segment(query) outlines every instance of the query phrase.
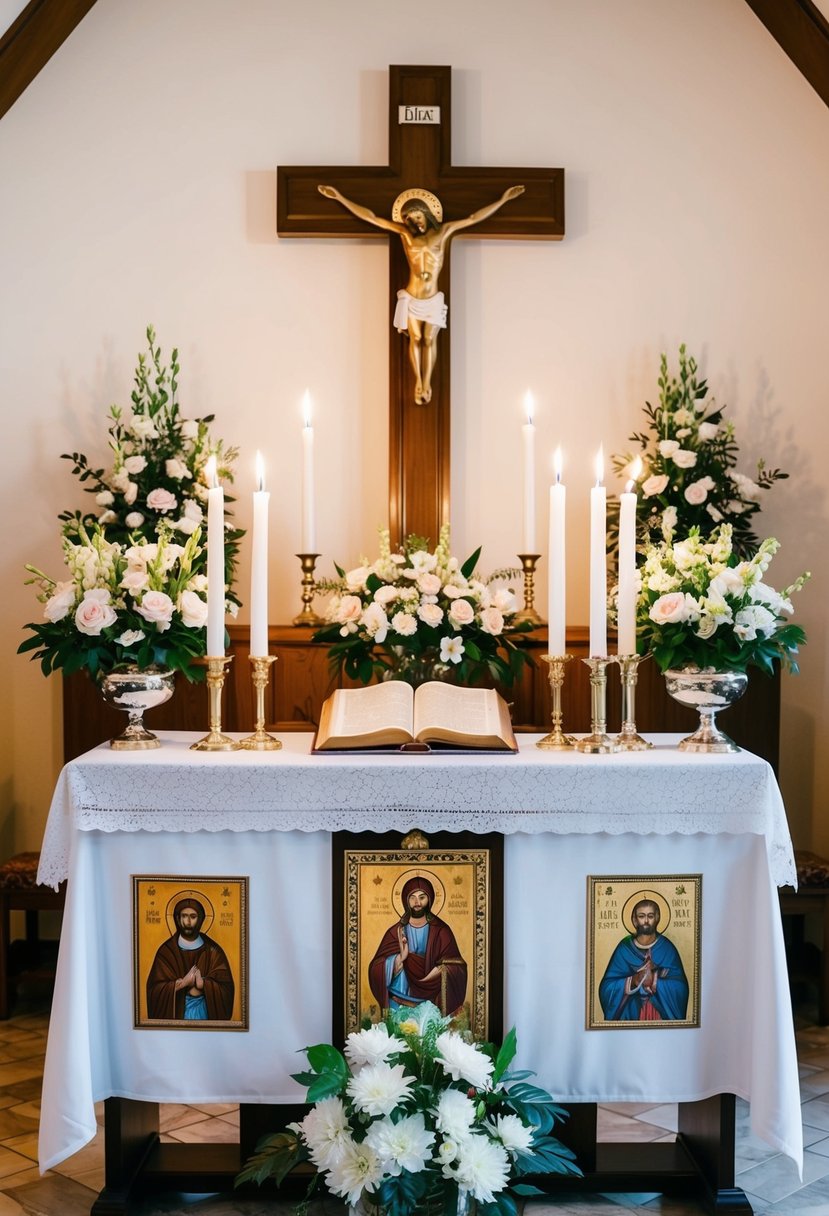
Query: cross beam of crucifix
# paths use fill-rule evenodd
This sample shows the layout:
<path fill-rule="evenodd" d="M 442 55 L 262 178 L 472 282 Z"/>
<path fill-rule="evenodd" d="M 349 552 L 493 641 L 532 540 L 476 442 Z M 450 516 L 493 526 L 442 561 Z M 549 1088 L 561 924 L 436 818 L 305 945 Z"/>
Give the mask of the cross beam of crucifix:
<path fill-rule="evenodd" d="M 456 167 L 451 164 L 451 67 L 391 66 L 389 96 L 389 164 L 381 167 L 280 167 L 277 171 L 277 230 L 280 236 L 375 238 L 390 232 L 390 405 L 389 524 L 394 544 L 412 532 L 436 540 L 441 524 L 449 518 L 450 454 L 450 343 L 444 338 L 431 374 L 430 394 L 417 391 L 411 322 L 401 335 L 391 326 L 400 291 L 410 283 L 414 269 L 403 232 L 405 217 L 392 211 L 401 194 L 436 196 L 442 206 L 446 236 L 559 239 L 564 235 L 563 206 L 564 174 L 562 169 Z M 449 304 L 450 259 L 445 255 L 439 268 L 440 289 Z M 519 184 L 524 190 L 506 199 L 505 194 Z M 331 187 L 326 196 L 318 187 Z"/>

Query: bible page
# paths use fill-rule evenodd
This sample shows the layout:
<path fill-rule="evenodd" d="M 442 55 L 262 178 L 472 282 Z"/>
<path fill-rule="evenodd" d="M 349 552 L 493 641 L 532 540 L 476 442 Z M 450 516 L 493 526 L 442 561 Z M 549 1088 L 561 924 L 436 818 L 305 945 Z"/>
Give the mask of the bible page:
<path fill-rule="evenodd" d="M 417 691 L 414 704 L 414 738 L 426 742 L 444 742 L 475 747 L 510 748 L 516 746 L 505 702 L 495 690 L 453 686 L 434 681 L 423 685 Z"/>
<path fill-rule="evenodd" d="M 336 690 L 324 706 L 317 747 L 322 749 L 354 746 L 380 746 L 410 741 L 412 736 L 413 691 L 411 686 L 401 681 L 391 681 L 361 688 Z"/>

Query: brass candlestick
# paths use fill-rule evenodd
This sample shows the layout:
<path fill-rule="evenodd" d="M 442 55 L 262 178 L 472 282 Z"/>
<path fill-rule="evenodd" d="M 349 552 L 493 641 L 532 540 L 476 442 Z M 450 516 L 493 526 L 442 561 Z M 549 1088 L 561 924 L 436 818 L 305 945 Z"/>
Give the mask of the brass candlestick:
<path fill-rule="evenodd" d="M 565 666 L 572 656 L 568 655 L 556 656 L 542 655 L 543 660 L 548 664 L 552 707 L 552 732 L 537 742 L 536 746 L 544 750 L 564 751 L 570 749 L 573 745 L 574 741 L 563 733 L 562 726 L 561 690 L 564 682 Z"/>
<path fill-rule="evenodd" d="M 233 656 L 207 656 L 199 661 L 207 666 L 207 679 L 209 703 L 209 734 L 190 746 L 192 750 L 218 751 L 238 750 L 239 744 L 221 732 L 221 697 L 226 674 L 225 670 L 233 660 Z"/>
<path fill-rule="evenodd" d="M 607 666 L 615 659 L 604 657 L 590 657 L 582 660 L 590 668 L 591 700 L 591 733 L 583 739 L 575 739 L 574 746 L 577 750 L 589 754 L 607 754 L 619 751 L 620 747 L 606 732 L 606 706 Z"/>
<path fill-rule="evenodd" d="M 315 564 L 319 554 L 314 553 L 296 555 L 300 560 L 302 572 L 301 589 L 301 595 L 303 606 L 300 612 L 293 620 L 293 625 L 302 626 L 319 627 L 325 623 L 324 619 L 317 615 L 312 608 L 316 587 L 314 576 Z"/>
<path fill-rule="evenodd" d="M 252 671 L 252 680 L 255 693 L 255 726 L 254 733 L 240 741 L 239 746 L 244 749 L 262 751 L 282 749 L 282 742 L 264 730 L 265 714 L 265 693 L 270 677 L 270 667 L 278 657 L 273 655 L 257 656 L 249 655 Z"/>
<path fill-rule="evenodd" d="M 513 619 L 515 624 L 530 622 L 533 626 L 545 623 L 534 607 L 535 590 L 534 586 L 535 568 L 540 556 L 539 554 L 518 554 L 523 570 L 523 596 L 524 602 L 523 607 Z"/>
<path fill-rule="evenodd" d="M 620 668 L 622 700 L 621 707 L 622 721 L 621 732 L 615 739 L 621 750 L 639 751 L 649 749 L 653 745 L 641 737 L 637 732 L 635 720 L 635 692 L 638 676 L 638 666 L 645 656 L 633 655 L 618 656 L 617 661 Z"/>

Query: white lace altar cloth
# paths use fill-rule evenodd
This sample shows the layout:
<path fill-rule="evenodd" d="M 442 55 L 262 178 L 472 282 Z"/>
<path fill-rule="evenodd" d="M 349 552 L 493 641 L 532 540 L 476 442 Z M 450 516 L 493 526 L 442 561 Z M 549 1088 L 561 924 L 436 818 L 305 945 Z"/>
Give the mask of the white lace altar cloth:
<path fill-rule="evenodd" d="M 654 748 L 645 752 L 600 756 L 540 751 L 535 745 L 538 735 L 521 735 L 518 754 L 311 754 L 311 734 L 285 733 L 280 752 L 204 753 L 189 750 L 198 735 L 172 731 L 161 735 L 163 746 L 155 751 L 114 752 L 104 745 L 69 763 L 62 771 L 53 798 L 41 852 L 38 881 L 54 887 L 67 876 L 73 831 L 134 832 L 405 831 L 410 829 L 512 833 L 759 834 L 765 838 L 772 880 L 778 885 L 796 885 L 794 855 L 782 800 L 771 766 L 753 754 L 697 755 L 676 751 L 679 736 L 653 735 Z"/>

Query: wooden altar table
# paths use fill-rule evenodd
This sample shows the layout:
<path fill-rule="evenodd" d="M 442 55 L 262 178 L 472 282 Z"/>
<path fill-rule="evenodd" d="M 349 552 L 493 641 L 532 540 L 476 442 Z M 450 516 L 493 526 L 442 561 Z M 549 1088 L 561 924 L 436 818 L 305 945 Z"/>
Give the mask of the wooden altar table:
<path fill-rule="evenodd" d="M 304 1095 L 289 1078 L 304 1045 L 331 1040 L 331 832 L 496 831 L 504 834 L 504 1024 L 518 1026 L 519 1060 L 573 1114 L 562 1135 L 577 1149 L 585 1180 L 566 1179 L 566 1189 L 673 1190 L 700 1186 L 714 1211 L 751 1212 L 733 1177 L 733 1094 L 750 1101 L 753 1132 L 799 1163 L 802 1147 L 797 1065 L 776 886 L 792 882 L 794 862 L 782 801 L 770 766 L 750 753 L 705 757 L 676 752 L 676 736 L 655 736 L 652 752 L 598 757 L 540 752 L 525 735 L 518 755 L 309 755 L 311 736 L 289 734 L 280 753 L 207 754 L 188 750 L 195 735 L 172 733 L 156 752 L 116 753 L 100 746 L 64 767 L 56 789 L 42 848 L 41 881 L 69 883 L 44 1078 L 40 1148 L 41 1169 L 49 1168 L 83 1147 L 96 1133 L 94 1101 L 107 1098 L 106 1186 L 93 1209 L 96 1214 L 123 1212 L 140 1166 L 139 1187 L 213 1191 L 227 1186 L 261 1133 L 283 1126 Z M 131 874 L 249 875 L 250 939 L 250 1029 L 246 1032 L 133 1029 L 131 940 Z M 703 874 L 701 1025 L 696 1029 L 665 1026 L 657 1031 L 585 1030 L 586 881 L 589 874 Z M 595 1145 L 596 1102 L 680 1102 L 680 1134 L 675 1145 Z M 160 1145 L 157 1134 L 159 1102 L 240 1102 L 240 1146 Z"/>

